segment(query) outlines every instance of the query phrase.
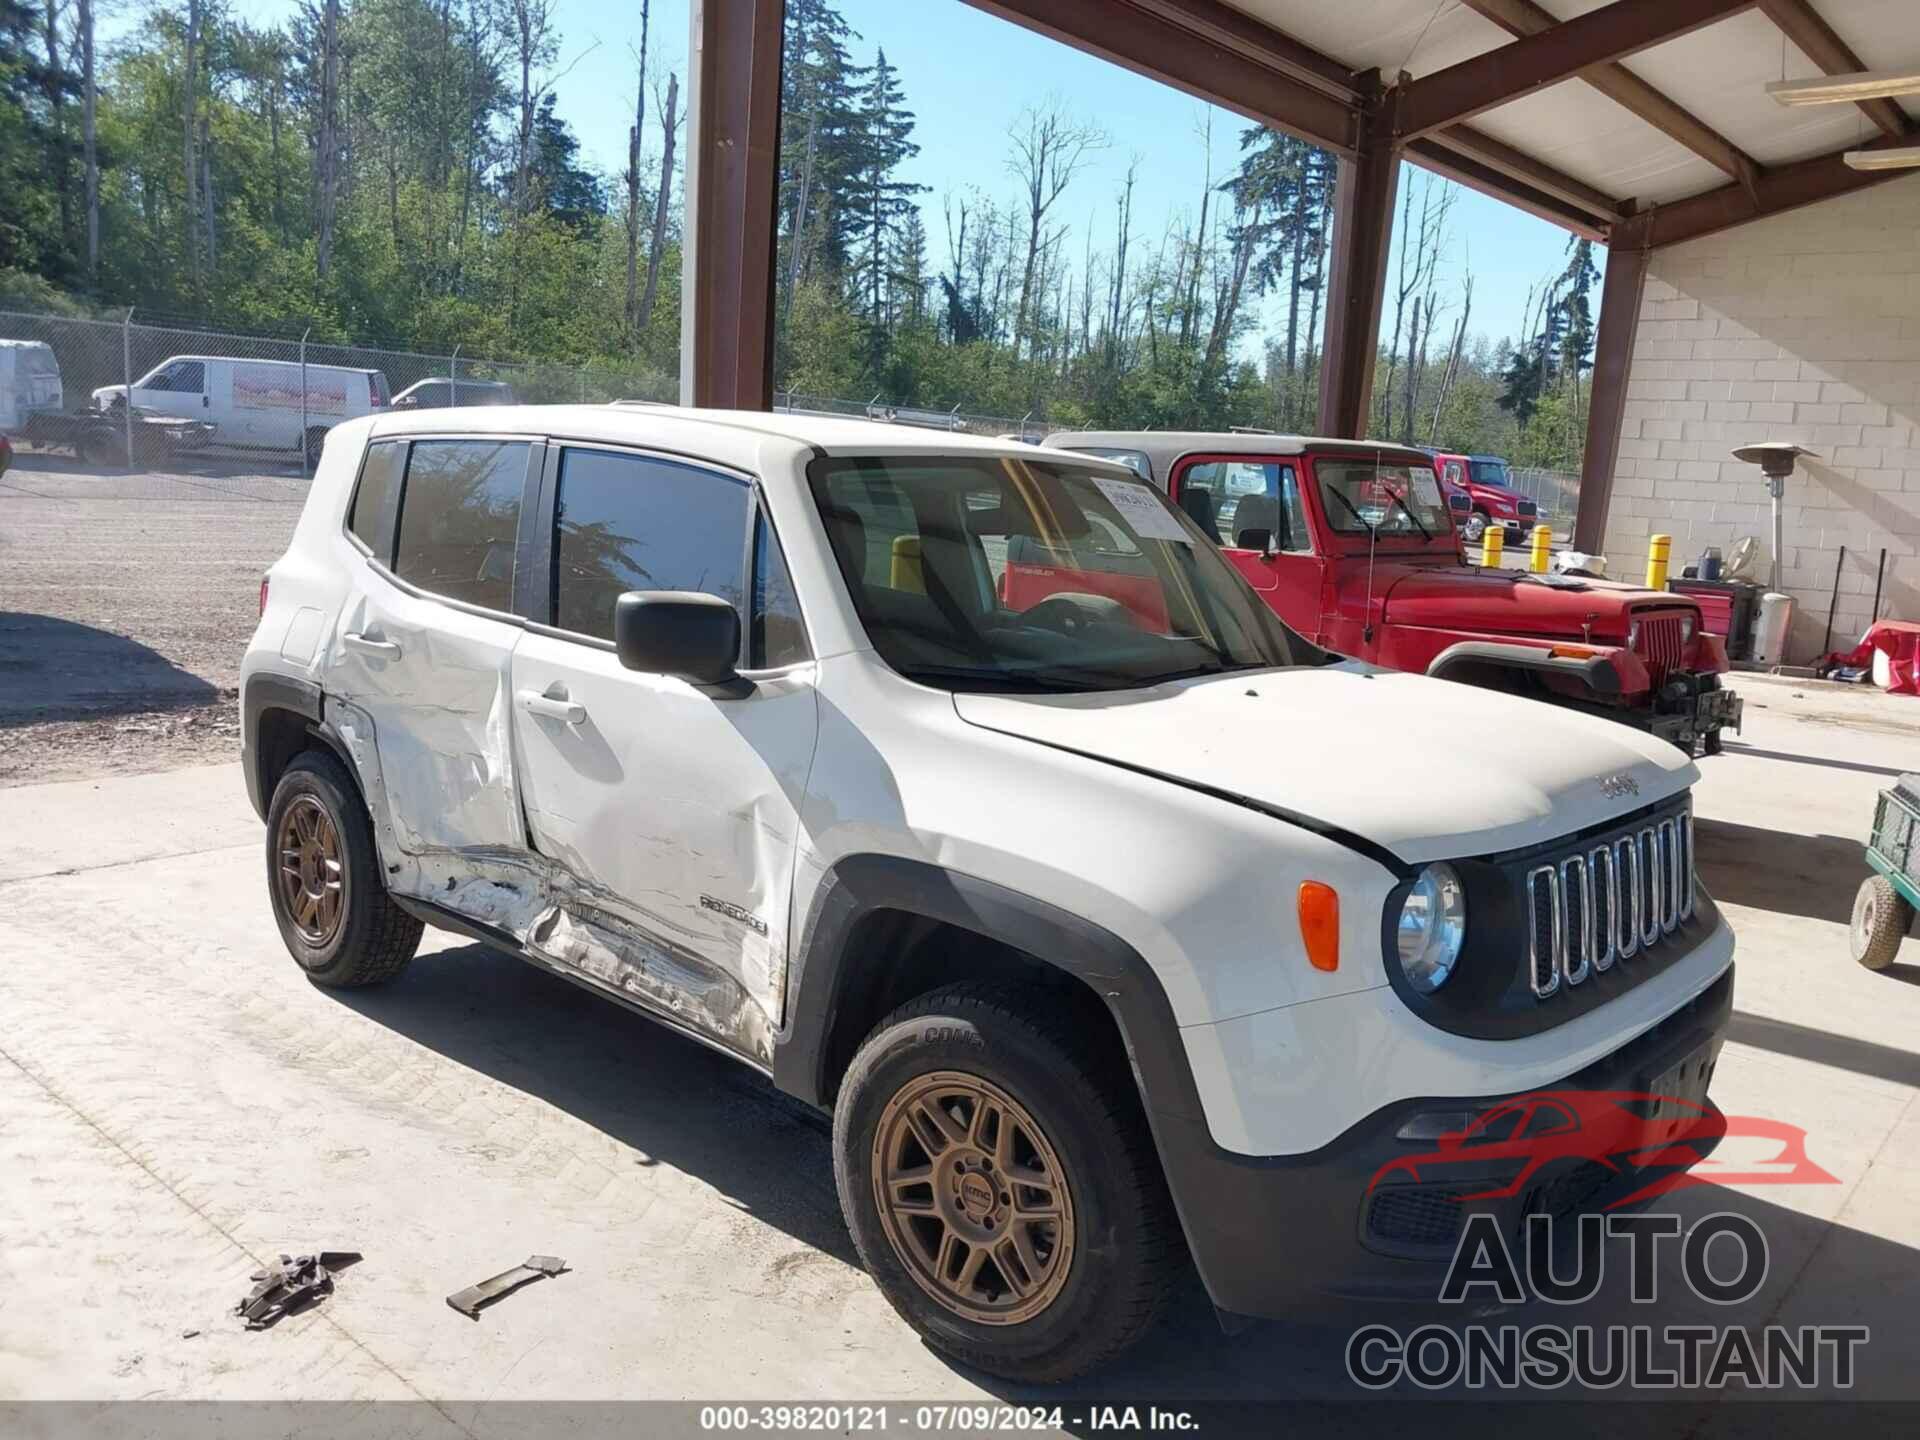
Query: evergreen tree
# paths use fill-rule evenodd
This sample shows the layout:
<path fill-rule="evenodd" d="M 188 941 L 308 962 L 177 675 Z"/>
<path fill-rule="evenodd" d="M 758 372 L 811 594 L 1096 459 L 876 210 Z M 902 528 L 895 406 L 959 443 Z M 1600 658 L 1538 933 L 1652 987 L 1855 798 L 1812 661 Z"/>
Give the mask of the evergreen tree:
<path fill-rule="evenodd" d="M 897 75 L 881 49 L 859 96 L 853 151 L 858 165 L 844 202 L 850 231 L 858 238 L 853 263 L 856 276 L 857 305 L 864 310 L 876 369 L 884 352 L 892 321 L 887 285 L 898 233 L 910 215 L 917 219 L 918 208 L 914 198 L 927 187 L 897 178 L 898 167 L 918 153 L 920 147 L 911 140 L 915 117 L 905 109 Z"/>

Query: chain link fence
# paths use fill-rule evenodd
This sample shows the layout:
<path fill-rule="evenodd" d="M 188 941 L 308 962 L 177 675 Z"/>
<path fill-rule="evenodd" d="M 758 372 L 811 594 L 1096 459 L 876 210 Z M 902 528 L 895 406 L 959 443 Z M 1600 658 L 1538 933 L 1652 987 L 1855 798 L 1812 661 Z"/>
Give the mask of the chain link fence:
<path fill-rule="evenodd" d="M 1511 487 L 1535 500 L 1539 508 L 1539 520 L 1549 525 L 1557 535 L 1571 535 L 1577 511 L 1580 477 L 1573 473 L 1537 468 L 1509 468 L 1509 476 Z"/>
<path fill-rule="evenodd" d="M 72 450 L 93 463 L 133 465 L 183 451 L 244 451 L 307 468 L 326 429 L 342 419 L 391 406 L 433 408 L 459 403 L 600 403 L 623 398 L 673 403 L 678 393 L 678 376 L 613 366 L 494 360 L 453 350 L 444 354 L 335 344 L 299 337 L 247 335 L 140 320 L 133 310 L 117 321 L 0 310 L 0 339 L 47 345 L 58 366 L 58 393 L 17 394 L 15 429 L 28 444 Z M 364 372 L 364 385 L 343 372 Z"/>

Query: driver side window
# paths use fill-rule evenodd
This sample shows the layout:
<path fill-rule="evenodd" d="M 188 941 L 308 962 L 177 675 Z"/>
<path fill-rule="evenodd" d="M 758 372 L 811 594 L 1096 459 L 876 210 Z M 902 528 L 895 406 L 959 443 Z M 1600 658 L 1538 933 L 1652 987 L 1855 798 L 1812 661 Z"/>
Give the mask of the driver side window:
<path fill-rule="evenodd" d="M 1257 531 L 1267 531 L 1275 550 L 1286 553 L 1312 554 L 1312 540 L 1295 467 L 1278 461 L 1226 460 L 1194 462 L 1182 473 L 1178 487 L 1178 505 L 1224 548 L 1259 549 Z"/>
<path fill-rule="evenodd" d="M 163 369 L 146 387 L 151 390 L 199 394 L 204 390 L 204 363 L 197 361 L 176 361 Z"/>

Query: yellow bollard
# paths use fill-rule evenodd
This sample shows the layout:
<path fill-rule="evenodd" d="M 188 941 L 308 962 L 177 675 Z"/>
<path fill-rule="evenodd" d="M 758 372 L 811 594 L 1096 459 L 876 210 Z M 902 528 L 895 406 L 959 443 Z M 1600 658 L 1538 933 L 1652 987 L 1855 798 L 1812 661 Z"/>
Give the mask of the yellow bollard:
<path fill-rule="evenodd" d="M 1496 525 L 1489 525 L 1482 536 L 1482 565 L 1487 568 L 1501 568 L 1503 562 L 1504 528 Z"/>
<path fill-rule="evenodd" d="M 1548 525 L 1536 525 L 1532 531 L 1531 542 L 1530 569 L 1535 573 L 1546 573 L 1549 567 L 1552 532 Z"/>
<path fill-rule="evenodd" d="M 917 535 L 899 535 L 893 541 L 890 548 L 889 587 L 902 593 L 925 594 L 922 564 L 921 538 Z"/>
<path fill-rule="evenodd" d="M 1663 533 L 1650 536 L 1645 581 L 1645 588 L 1664 591 L 1667 587 L 1672 537 Z"/>

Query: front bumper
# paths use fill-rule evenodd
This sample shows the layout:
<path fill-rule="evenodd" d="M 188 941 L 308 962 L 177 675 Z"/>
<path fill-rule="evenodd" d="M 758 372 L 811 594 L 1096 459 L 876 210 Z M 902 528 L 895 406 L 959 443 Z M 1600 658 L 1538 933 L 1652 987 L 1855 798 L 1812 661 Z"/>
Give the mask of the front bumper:
<path fill-rule="evenodd" d="M 1383 1166 L 1429 1147 L 1431 1142 L 1398 1140 L 1397 1132 L 1415 1113 L 1485 1108 L 1507 1097 L 1423 1098 L 1400 1101 L 1373 1113 L 1321 1149 L 1299 1156 L 1248 1158 L 1215 1145 L 1202 1122 L 1156 1115 L 1156 1138 L 1178 1194 L 1198 1200 L 1182 1206 L 1182 1221 L 1198 1268 L 1217 1308 L 1238 1315 L 1282 1317 L 1314 1312 L 1326 1298 L 1435 1300 L 1466 1214 L 1483 1209 L 1496 1213 L 1506 1234 L 1517 1235 L 1527 1213 L 1589 1213 L 1637 1190 L 1652 1176 L 1632 1171 L 1597 1185 L 1576 1160 L 1541 1168 L 1514 1197 L 1455 1204 L 1458 1181 L 1394 1187 L 1399 1193 L 1383 1202 L 1388 1187 L 1368 1188 Z M 1543 1090 L 1642 1091 L 1684 1057 L 1714 1061 L 1732 1009 L 1733 973 L 1731 965 L 1709 988 L 1632 1042 Z"/>
<path fill-rule="evenodd" d="M 1650 710 L 1645 713 L 1649 733 L 1689 751 L 1694 741 L 1727 728 L 1740 732 L 1743 715 L 1743 698 L 1720 685 L 1718 675 L 1674 674 L 1653 698 Z"/>

